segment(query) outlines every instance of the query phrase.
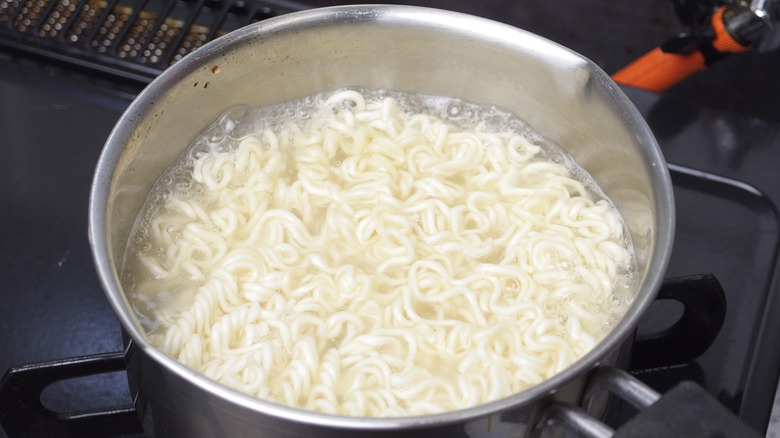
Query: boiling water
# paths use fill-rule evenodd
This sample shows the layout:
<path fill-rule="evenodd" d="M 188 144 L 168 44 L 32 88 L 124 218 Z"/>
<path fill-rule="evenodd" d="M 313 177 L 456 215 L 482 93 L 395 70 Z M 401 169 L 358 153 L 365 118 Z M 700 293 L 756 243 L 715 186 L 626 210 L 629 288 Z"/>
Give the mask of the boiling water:
<path fill-rule="evenodd" d="M 177 163 L 162 176 L 152 191 L 139 218 L 127 252 L 122 276 L 125 287 L 137 313 L 154 343 L 194 368 L 214 378 L 220 378 L 236 366 L 203 359 L 202 355 L 214 348 L 204 343 L 220 343 L 220 333 L 213 320 L 230 308 L 238 306 L 223 295 L 218 298 L 202 298 L 210 307 L 200 307 L 193 303 L 211 279 L 196 269 L 166 275 L 175 261 L 170 260 L 171 248 L 186 245 L 185 236 L 188 224 L 180 220 L 183 215 L 202 222 L 204 217 L 215 217 L 225 200 L 194 179 L 199 163 L 230 157 L 235 163 L 242 141 L 253 136 L 260 138 L 267 129 L 275 131 L 285 171 L 277 175 L 285 187 L 291 187 L 298 181 L 300 164 L 296 155 L 309 125 L 319 123 L 321 118 L 350 113 L 356 102 L 347 98 L 324 108 L 332 92 L 282 104 L 259 108 L 235 107 L 226 112 L 200 135 Z M 608 290 L 599 298 L 583 303 L 571 303 L 569 299 L 548 299 L 543 296 L 538 303 L 550 325 L 555 325 L 554 336 L 580 335 L 565 332 L 569 330 L 585 330 L 586 343 L 598 341 L 618 321 L 633 299 L 635 272 L 631 242 L 615 208 L 588 174 L 561 148 L 549 142 L 516 117 L 493 106 L 477 105 L 454 99 L 393 92 L 360 90 L 368 101 L 394 100 L 406 115 L 426 114 L 450 124 L 452 131 L 475 131 L 519 134 L 538 150 L 528 162 L 560 164 L 567 169 L 569 177 L 575 179 L 587 189 L 585 195 L 590 201 L 610 205 L 610 218 L 617 221 L 616 242 L 630 257 L 618 264 L 614 278 L 593 280 L 609 281 Z M 404 286 L 409 267 L 395 268 L 386 261 L 389 255 L 372 257 L 365 248 L 352 248 L 337 239 L 323 244 L 296 281 L 303 283 L 318 275 L 318 270 L 334 272 L 332 282 L 343 289 L 337 297 L 314 306 L 327 307 L 325 315 L 355 312 L 386 314 L 391 311 L 379 307 L 357 309 L 340 295 L 348 296 L 356 290 L 370 289 L 370 299 L 390 308 L 388 297 Z M 477 330 L 443 334 L 441 325 L 425 326 L 422 330 L 431 330 L 430 336 L 441 337 L 440 342 L 453 346 L 496 335 L 504 320 L 488 312 L 485 322 L 459 311 L 459 307 L 475 306 L 483 309 L 492 306 L 486 297 L 476 300 L 470 296 L 488 296 L 481 289 L 492 287 L 475 279 L 480 269 L 499 264 L 512 249 L 500 245 L 490 251 L 472 256 L 447 250 L 447 242 L 437 242 L 453 259 L 439 264 L 449 267 L 452 276 L 462 283 L 469 279 L 471 288 L 461 296 L 440 298 L 458 304 L 446 307 L 421 295 L 400 310 L 423 320 L 459 321 L 476 326 L 488 326 Z M 328 411 L 332 406 L 319 400 L 297 401 L 304 396 L 285 394 L 285 385 L 273 388 L 273 381 L 295 362 L 295 348 L 281 340 L 284 336 L 259 323 L 252 322 L 235 329 L 226 349 L 232 351 L 257 349 L 254 355 L 239 360 L 266 364 L 255 368 L 255 377 L 247 378 L 247 370 L 235 372 L 245 380 L 227 379 L 223 383 L 278 402 L 304 408 Z M 388 362 L 388 369 L 397 374 L 412 367 L 428 367 L 454 382 L 461 375 L 467 375 L 477 358 L 463 354 L 450 364 L 443 360 L 444 354 L 420 354 L 416 362 L 411 364 L 396 358 Z M 536 263 L 530 271 L 556 272 L 548 275 L 570 275 L 569 282 L 572 288 L 581 287 L 586 281 L 568 258 L 555 247 L 545 247 L 535 256 Z M 361 336 L 351 332 L 350 316 L 345 316 L 340 320 L 347 328 L 324 337 L 326 329 L 319 327 L 317 334 L 328 339 L 310 341 L 316 344 L 312 351 L 307 350 L 303 355 L 318 354 L 317 362 L 326 360 L 328 354 L 341 348 L 351 351 L 348 342 Z M 326 204 L 292 207 L 290 219 L 304 221 L 308 234 L 317 235 L 328 225 L 311 219 L 325 217 L 333 206 Z M 528 290 L 527 280 L 503 276 L 500 281 L 501 300 L 515 303 L 520 296 L 536 293 Z M 260 312 L 268 317 L 279 309 L 265 308 L 266 302 L 283 299 L 269 296 L 265 291 L 247 289 L 242 292 L 242 299 L 249 297 L 262 303 Z M 459 405 L 450 406 L 449 401 L 433 407 L 417 405 L 389 412 L 393 415 L 405 415 L 464 407 Z M 203 211 L 183 213 L 160 229 L 159 217 L 170 213 L 174 201 Z M 194 344 L 180 345 L 187 342 L 171 334 L 172 328 L 190 333 L 195 325 L 208 333 Z M 342 400 L 349 384 L 343 383 L 321 391 L 324 398 L 335 397 L 345 406 L 356 406 L 361 403 Z M 351 154 L 339 149 L 326 164 L 337 169 L 351 159 Z M 469 185 L 462 175 L 455 173 L 440 179 L 446 187 Z M 420 214 L 410 226 L 418 230 L 439 227 L 441 220 L 424 222 L 424 214 Z M 431 272 L 422 269 L 420 275 L 426 275 L 416 287 L 420 290 L 433 290 Z M 552 366 L 555 370 L 543 372 L 543 379 L 577 358 L 565 356 Z M 324 372 L 311 370 L 308 377 L 290 377 L 298 386 Z M 351 415 L 371 415 L 370 408 L 354 407 L 342 412 Z M 499 240 L 503 238 L 499 230 L 488 230 L 481 236 L 487 240 Z M 283 354 L 270 353 L 256 344 L 281 345 Z M 230 317 L 236 327 L 253 310 L 245 310 L 243 314 L 236 313 Z M 212 255 L 194 251 L 189 261 L 196 264 Z M 467 202 L 466 194 L 447 201 L 452 208 Z M 536 382 L 530 376 L 527 383 L 509 385 L 514 392 Z M 204 223 L 205 230 L 216 232 L 225 224 Z M 387 272 L 383 278 L 362 277 L 378 271 Z M 470 397 L 482 403 L 496 394 Z M 273 209 L 279 189 L 264 208 Z M 255 387 L 254 382 L 271 381 L 269 388 Z M 545 231 L 537 224 L 529 227 L 531 233 Z M 238 284 L 247 279 L 238 274 L 231 282 Z M 507 344 L 495 341 L 492 348 L 505 349 Z M 349 379 L 354 380 L 361 371 L 348 371 Z M 239 331 L 241 337 L 254 339 L 242 344 L 237 338 Z M 504 372 L 499 370 L 496 375 L 517 374 L 521 371 Z M 385 347 L 389 358 L 397 347 Z M 534 362 L 534 358 L 518 359 L 520 363 Z M 583 322 L 574 321 L 573 308 Z M 298 289 L 290 288 L 284 294 L 295 294 Z M 389 381 L 400 381 L 402 377 L 385 378 Z M 598 324 L 594 324 L 592 315 L 598 315 Z M 586 270 L 593 268 L 586 263 L 581 268 Z M 264 283 L 260 281 L 255 287 L 262 289 Z M 377 315 L 386 319 L 399 316 Z M 238 241 L 249 238 L 243 234 Z M 268 148 L 268 142 L 263 140 L 264 147 Z M 344 358 L 341 366 L 350 361 Z M 458 397 L 468 398 L 465 392 Z M 555 295 L 555 290 L 544 294 Z M 200 367 L 186 362 L 197 362 Z M 523 328 L 531 322 L 522 322 Z"/>

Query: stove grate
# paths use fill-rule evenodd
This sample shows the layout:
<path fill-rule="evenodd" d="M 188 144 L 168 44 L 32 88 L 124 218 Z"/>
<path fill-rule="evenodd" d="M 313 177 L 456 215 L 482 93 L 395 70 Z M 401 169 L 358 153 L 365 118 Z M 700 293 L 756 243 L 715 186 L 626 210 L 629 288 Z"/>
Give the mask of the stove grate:
<path fill-rule="evenodd" d="M 205 43 L 245 25 L 268 18 L 303 9 L 304 6 L 282 0 L 0 0 L 0 45 L 147 83 L 165 69 Z"/>

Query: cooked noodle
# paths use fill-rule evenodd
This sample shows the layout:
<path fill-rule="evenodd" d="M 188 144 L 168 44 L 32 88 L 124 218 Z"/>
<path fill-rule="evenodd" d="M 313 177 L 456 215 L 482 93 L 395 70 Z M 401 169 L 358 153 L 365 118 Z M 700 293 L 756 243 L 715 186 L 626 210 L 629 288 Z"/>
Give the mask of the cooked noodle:
<path fill-rule="evenodd" d="M 523 134 L 488 130 L 482 123 L 464 130 L 426 113 L 407 114 L 392 97 L 368 100 L 361 92 L 346 90 L 327 98 L 320 115 L 243 137 L 236 148 L 202 153 L 194 164 L 191 186 L 202 193 L 174 192 L 141 234 L 147 241 L 130 260 L 136 264 L 132 296 L 140 312 L 155 322 L 148 337 L 153 344 L 194 370 L 228 386 L 287 406 L 349 416 L 400 416 L 430 414 L 473 406 L 517 393 L 560 372 L 592 348 L 627 304 L 614 301 L 630 277 L 631 255 L 620 218 L 609 202 L 590 193 L 565 165 L 540 158 L 542 151 Z"/>

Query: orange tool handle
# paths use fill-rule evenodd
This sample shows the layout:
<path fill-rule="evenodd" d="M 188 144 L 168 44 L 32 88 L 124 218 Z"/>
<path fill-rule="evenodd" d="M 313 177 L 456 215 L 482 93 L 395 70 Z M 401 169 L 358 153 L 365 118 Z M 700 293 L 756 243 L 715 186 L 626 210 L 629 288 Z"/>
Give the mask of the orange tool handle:
<path fill-rule="evenodd" d="M 700 71 L 706 68 L 707 61 L 703 53 L 698 50 L 688 54 L 681 54 L 664 52 L 659 46 L 612 75 L 612 79 L 621 84 L 657 92 L 661 92 Z M 736 53 L 743 52 L 749 49 L 749 45 L 744 45 L 737 41 L 727 30 L 724 23 L 724 13 L 728 7 L 723 6 L 712 16 L 712 25 L 716 36 L 710 43 L 717 52 L 724 53 Z"/>

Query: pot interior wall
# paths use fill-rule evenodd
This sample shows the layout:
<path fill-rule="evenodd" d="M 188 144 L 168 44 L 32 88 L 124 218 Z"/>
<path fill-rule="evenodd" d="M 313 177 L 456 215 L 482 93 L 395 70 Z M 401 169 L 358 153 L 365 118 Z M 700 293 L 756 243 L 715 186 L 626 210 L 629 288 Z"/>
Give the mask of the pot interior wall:
<path fill-rule="evenodd" d="M 454 14 L 444 19 L 434 10 L 408 12 L 388 15 L 368 9 L 363 14 L 323 19 L 314 13 L 290 26 L 285 17 L 228 35 L 197 52 L 154 82 L 124 116 L 124 126 L 109 143 L 127 143 L 114 176 L 110 239 L 115 260 L 120 260 L 132 221 L 156 177 L 179 156 L 197 134 L 227 109 L 237 105 L 260 106 L 347 86 L 388 89 L 461 98 L 470 102 L 494 104 L 513 112 L 546 137 L 569 150 L 616 203 L 627 221 L 639 253 L 640 272 L 644 272 L 650 256 L 657 201 L 653 194 L 657 170 L 649 167 L 647 153 L 654 141 L 651 136 L 639 137 L 624 113 L 629 102 L 599 68 L 556 44 L 507 26 Z"/>

